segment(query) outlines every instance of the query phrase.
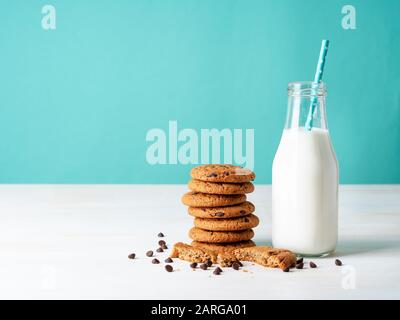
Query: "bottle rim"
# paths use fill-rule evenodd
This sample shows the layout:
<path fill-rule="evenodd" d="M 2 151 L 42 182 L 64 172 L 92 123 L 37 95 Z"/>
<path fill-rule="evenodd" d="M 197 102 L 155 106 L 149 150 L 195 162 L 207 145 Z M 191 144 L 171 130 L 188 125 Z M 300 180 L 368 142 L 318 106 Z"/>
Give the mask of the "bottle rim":
<path fill-rule="evenodd" d="M 325 83 L 322 80 L 319 84 L 315 82 L 311 81 L 294 81 L 296 82 L 292 82 L 288 83 L 288 95 L 291 96 L 295 96 L 310 97 L 314 96 L 319 97 L 323 97 L 327 95 L 327 92 Z"/>

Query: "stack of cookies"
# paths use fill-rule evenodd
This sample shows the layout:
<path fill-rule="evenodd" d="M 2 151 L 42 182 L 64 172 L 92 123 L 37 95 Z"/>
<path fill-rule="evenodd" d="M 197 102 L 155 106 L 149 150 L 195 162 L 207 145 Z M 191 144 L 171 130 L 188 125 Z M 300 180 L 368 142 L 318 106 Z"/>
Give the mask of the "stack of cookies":
<path fill-rule="evenodd" d="M 220 253 L 227 252 L 233 249 L 255 246 L 255 242 L 251 241 L 254 235 L 252 228 L 256 227 L 259 223 L 258 217 L 253 214 L 255 207 L 251 202 L 247 201 L 246 194 L 254 191 L 254 186 L 251 182 L 255 179 L 255 174 L 251 170 L 236 166 L 230 165 L 203 165 L 192 169 L 191 174 L 192 179 L 188 185 L 191 191 L 183 195 L 182 202 L 189 207 L 188 210 L 190 215 L 194 216 L 194 226 L 189 232 L 189 236 L 193 241 L 191 246 L 214 251 Z"/>

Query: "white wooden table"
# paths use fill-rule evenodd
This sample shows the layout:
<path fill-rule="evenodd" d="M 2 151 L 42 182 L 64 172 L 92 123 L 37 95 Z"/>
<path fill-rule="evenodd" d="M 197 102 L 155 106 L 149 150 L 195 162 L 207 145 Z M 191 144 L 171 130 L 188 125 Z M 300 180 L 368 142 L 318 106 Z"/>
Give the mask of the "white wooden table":
<path fill-rule="evenodd" d="M 334 257 L 312 260 L 318 264 L 318 269 L 296 270 L 288 273 L 247 264 L 245 268 L 248 272 L 238 272 L 228 268 L 219 276 L 214 276 L 211 271 L 191 270 L 186 262 L 174 261 L 175 272 L 167 273 L 164 269 L 164 263 L 154 266 L 145 255 L 146 250 L 157 249 L 157 234 L 162 231 L 168 244 L 180 241 L 189 242 L 187 231 L 193 223 L 179 197 L 187 190 L 184 185 L 1 185 L 0 190 L 0 298 L 43 299 L 254 299 L 400 299 L 400 186 L 342 186 L 340 190 L 340 237 L 337 254 L 345 265 L 341 267 L 334 266 Z M 254 238 L 258 244 L 270 244 L 270 221 L 271 187 L 256 185 L 256 191 L 248 197 L 256 206 L 256 212 L 261 221 Z M 132 261 L 126 256 L 134 251 L 138 258 Z M 167 257 L 167 253 L 155 255 L 162 261 Z"/>

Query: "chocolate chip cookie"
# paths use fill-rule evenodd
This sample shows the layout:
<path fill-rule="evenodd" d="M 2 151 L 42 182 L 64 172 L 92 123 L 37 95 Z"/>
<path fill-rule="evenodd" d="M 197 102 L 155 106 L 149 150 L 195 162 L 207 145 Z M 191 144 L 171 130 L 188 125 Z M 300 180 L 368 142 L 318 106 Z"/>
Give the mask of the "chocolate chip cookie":
<path fill-rule="evenodd" d="M 220 231 L 211 231 L 205 230 L 195 227 L 189 230 L 189 237 L 195 241 L 213 243 L 228 243 L 244 241 L 250 240 L 254 236 L 254 232 L 250 229 L 241 231 L 228 231 L 224 232 Z"/>
<path fill-rule="evenodd" d="M 207 250 L 213 251 L 219 253 L 223 253 L 231 251 L 235 249 L 242 248 L 252 247 L 256 245 L 255 244 L 252 240 L 247 240 L 249 241 L 245 241 L 233 243 L 209 243 L 196 241 L 192 241 L 191 245 L 194 247 L 202 249 Z"/>
<path fill-rule="evenodd" d="M 226 195 L 206 194 L 192 191 L 183 195 L 182 200 L 183 204 L 193 207 L 212 207 L 227 206 L 234 205 L 242 203 L 246 201 L 246 195 Z"/>
<path fill-rule="evenodd" d="M 205 230 L 216 231 L 239 231 L 254 228 L 259 224 L 259 220 L 257 216 L 251 213 L 250 215 L 243 217 L 224 219 L 216 219 L 194 218 L 194 226 L 201 229 Z"/>
<path fill-rule="evenodd" d="M 243 248 L 239 248 L 232 251 L 232 253 L 238 261 L 251 261 L 266 267 L 277 268 L 284 270 L 295 266 L 296 262 L 296 255 L 289 250 L 285 249 L 274 248 L 265 246 L 254 246 L 256 247 Z"/>
<path fill-rule="evenodd" d="M 222 219 L 229 218 L 233 218 L 247 216 L 255 211 L 255 206 L 250 202 L 247 201 L 237 205 L 220 207 L 216 207 L 212 208 L 212 207 L 205 208 L 193 207 L 189 207 L 188 210 L 189 214 L 195 217 L 204 218 Z"/>
<path fill-rule="evenodd" d="M 209 194 L 243 194 L 250 193 L 254 191 L 254 186 L 251 182 L 237 183 L 220 183 L 210 182 L 193 179 L 188 184 L 189 189 L 193 191 Z"/>
<path fill-rule="evenodd" d="M 239 166 L 235 166 L 227 164 L 210 164 L 196 167 L 191 170 L 191 177 L 194 179 L 200 180 L 202 181 L 230 183 L 240 183 L 253 181 L 255 178 L 255 174 L 250 170 Z"/>
<path fill-rule="evenodd" d="M 188 261 L 193 262 L 202 263 L 206 262 L 210 259 L 214 264 L 217 259 L 217 253 L 214 252 L 205 248 L 195 247 L 181 242 L 177 242 L 173 247 L 172 251 L 170 255 L 171 258 L 177 258 Z"/>

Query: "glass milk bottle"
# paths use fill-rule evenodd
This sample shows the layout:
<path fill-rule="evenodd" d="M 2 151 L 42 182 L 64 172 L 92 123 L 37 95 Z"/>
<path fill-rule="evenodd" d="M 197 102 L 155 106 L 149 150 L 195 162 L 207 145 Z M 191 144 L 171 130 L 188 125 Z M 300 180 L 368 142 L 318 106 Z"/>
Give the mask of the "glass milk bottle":
<path fill-rule="evenodd" d="M 338 165 L 329 134 L 327 125 L 325 105 L 326 91 L 324 83 L 316 84 L 312 82 L 294 82 L 288 84 L 288 106 L 285 127 L 273 162 L 272 177 L 272 241 L 274 247 L 287 248 L 300 255 L 307 256 L 324 256 L 335 250 L 338 231 Z M 306 129 L 307 117 L 313 100 L 315 108 L 313 113 L 311 130 Z"/>

